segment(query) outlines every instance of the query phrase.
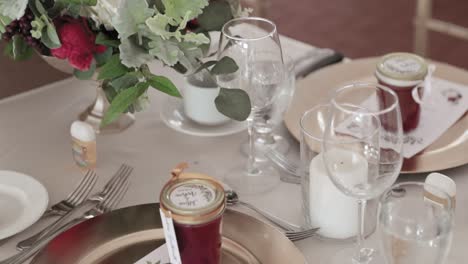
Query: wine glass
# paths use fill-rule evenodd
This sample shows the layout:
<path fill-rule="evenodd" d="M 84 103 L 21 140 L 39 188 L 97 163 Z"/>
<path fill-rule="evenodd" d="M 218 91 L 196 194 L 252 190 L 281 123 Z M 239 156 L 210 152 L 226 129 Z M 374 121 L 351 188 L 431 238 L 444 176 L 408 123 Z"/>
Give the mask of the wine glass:
<path fill-rule="evenodd" d="M 407 182 L 396 184 L 381 197 L 379 207 L 379 216 L 378 227 L 381 238 L 381 243 L 383 254 L 388 264 L 411 264 L 415 263 L 436 264 L 442 264 L 446 258 L 450 248 L 452 237 L 452 231 L 454 223 L 453 218 L 453 211 L 454 203 L 449 195 L 437 187 L 425 183 L 415 182 Z"/>
<path fill-rule="evenodd" d="M 295 88 L 296 81 L 295 70 L 295 61 L 290 57 L 283 54 L 284 68 L 283 75 L 283 79 L 274 101 L 269 106 L 262 110 L 261 116 L 264 120 L 255 127 L 255 131 L 257 136 L 255 142 L 257 150 L 256 160 L 263 163 L 269 159 L 264 154 L 272 149 L 278 152 L 284 154 L 288 152 L 290 145 L 287 138 L 278 133 L 278 126 L 282 123 L 285 111 L 286 111 L 292 99 Z M 241 148 L 242 154 L 247 156 L 249 152 L 249 143 L 247 142 L 242 144 Z"/>
<path fill-rule="evenodd" d="M 329 119 L 325 128 L 323 144 L 323 160 L 330 179 L 340 191 L 359 200 L 358 213 L 359 220 L 357 242 L 358 251 L 353 254 L 347 251 L 342 252 L 332 259 L 332 263 L 351 263 L 351 259 L 347 261 L 341 258 L 348 258 L 352 255 L 352 263 L 359 264 L 371 262 L 375 254 L 375 249 L 362 247 L 365 209 L 367 200 L 376 198 L 394 183 L 399 174 L 402 164 L 402 146 L 403 138 L 401 114 L 397 95 L 390 89 L 377 83 L 357 83 L 342 87 L 335 92 L 330 104 Z"/>
<path fill-rule="evenodd" d="M 227 22 L 222 29 L 217 56 L 219 60 L 228 56 L 235 61 L 239 68 L 235 73 L 217 75 L 217 80 L 220 87 L 227 88 L 240 88 L 247 92 L 251 100 L 252 110 L 247 120 L 249 137 L 249 153 L 246 167 L 239 167 L 229 171 L 225 177 L 226 182 L 241 193 L 255 193 L 267 191 L 279 183 L 279 173 L 269 165 L 260 166 L 258 162 L 256 145 L 257 133 L 255 128 L 263 126 L 265 122 L 262 116 L 264 110 L 270 108 L 276 97 L 283 80 L 284 67 L 281 47 L 275 24 L 267 19 L 255 17 L 246 17 L 244 18 L 237 18 Z"/>

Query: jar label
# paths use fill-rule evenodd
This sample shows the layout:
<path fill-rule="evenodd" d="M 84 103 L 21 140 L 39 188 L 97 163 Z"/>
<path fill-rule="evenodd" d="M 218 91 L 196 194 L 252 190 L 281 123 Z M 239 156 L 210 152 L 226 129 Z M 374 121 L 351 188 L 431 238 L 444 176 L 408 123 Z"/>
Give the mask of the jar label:
<path fill-rule="evenodd" d="M 189 184 L 182 185 L 176 188 L 171 192 L 170 196 L 170 200 L 177 206 L 184 209 L 200 209 L 208 206 L 214 201 L 215 197 L 215 190 L 209 186 L 202 184 L 195 183 Z"/>
<path fill-rule="evenodd" d="M 160 209 L 159 209 L 163 227 L 166 242 L 169 254 L 170 262 L 172 264 L 182 264 L 181 260 L 180 251 L 179 251 L 177 239 L 174 226 L 173 220 L 170 211 L 168 216 Z"/>
<path fill-rule="evenodd" d="M 403 75 L 407 75 L 417 73 L 422 70 L 422 64 L 417 61 L 411 58 L 398 57 L 394 57 L 388 59 L 383 62 L 383 65 L 387 70 L 397 74 Z"/>

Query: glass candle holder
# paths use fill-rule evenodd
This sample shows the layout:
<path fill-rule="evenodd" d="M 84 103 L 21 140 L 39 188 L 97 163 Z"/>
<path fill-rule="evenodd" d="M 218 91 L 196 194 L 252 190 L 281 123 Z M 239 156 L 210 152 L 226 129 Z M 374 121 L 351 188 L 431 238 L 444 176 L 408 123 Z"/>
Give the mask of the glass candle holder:
<path fill-rule="evenodd" d="M 174 176 L 163 188 L 160 199 L 160 205 L 163 212 L 173 218 L 175 232 L 182 262 L 182 263 L 201 264 L 221 264 L 221 252 L 222 240 L 221 231 L 223 215 L 226 207 L 225 194 L 222 185 L 214 179 L 207 175 L 192 173 L 181 173 Z"/>
<path fill-rule="evenodd" d="M 301 180 L 303 210 L 305 221 L 308 227 L 319 227 L 318 234 L 321 238 L 337 239 L 341 240 L 354 238 L 357 234 L 358 216 L 358 205 L 354 198 L 345 195 L 344 193 L 337 189 L 329 177 L 323 161 L 322 152 L 322 147 L 323 135 L 328 118 L 329 104 L 320 104 L 309 110 L 304 113 L 300 121 L 300 126 L 301 132 L 300 136 Z M 376 210 L 371 210 L 372 208 L 376 209 L 376 201 L 370 201 L 367 213 L 370 219 L 376 219 Z M 365 234 L 370 234 L 375 228 L 375 222 L 367 221 L 365 228 Z"/>

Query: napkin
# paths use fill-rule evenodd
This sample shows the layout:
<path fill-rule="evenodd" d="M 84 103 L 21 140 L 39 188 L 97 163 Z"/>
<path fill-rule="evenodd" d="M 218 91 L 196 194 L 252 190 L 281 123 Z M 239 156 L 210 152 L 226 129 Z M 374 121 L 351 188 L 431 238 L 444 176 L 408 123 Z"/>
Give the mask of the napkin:
<path fill-rule="evenodd" d="M 170 260 L 168 251 L 167 246 L 168 245 L 164 244 L 163 245 L 151 252 L 147 255 L 135 263 L 133 264 L 170 264 Z"/>

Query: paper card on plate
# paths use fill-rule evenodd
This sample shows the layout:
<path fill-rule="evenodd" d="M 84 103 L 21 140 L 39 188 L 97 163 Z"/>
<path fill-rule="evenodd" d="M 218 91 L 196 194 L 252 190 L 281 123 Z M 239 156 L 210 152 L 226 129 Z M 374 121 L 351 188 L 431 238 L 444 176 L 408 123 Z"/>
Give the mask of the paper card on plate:
<path fill-rule="evenodd" d="M 170 261 L 168 249 L 166 244 L 164 244 L 158 248 L 147 255 L 135 263 L 133 264 L 170 264 Z"/>
<path fill-rule="evenodd" d="M 409 158 L 420 152 L 434 142 L 438 138 L 461 117 L 463 116 L 468 109 L 468 87 L 460 84 L 437 78 L 432 78 L 432 85 L 430 105 L 423 105 L 421 109 L 421 115 L 419 124 L 416 129 L 405 135 L 404 144 L 404 157 Z"/>
<path fill-rule="evenodd" d="M 426 103 L 421 106 L 421 114 L 419 123 L 417 128 L 404 135 L 403 157 L 410 158 L 423 150 L 436 140 L 459 119 L 463 116 L 468 109 L 468 87 L 460 84 L 437 78 L 432 78 L 432 89 L 430 95 L 430 100 L 423 99 Z M 354 134 L 352 120 L 346 120 L 339 128 L 343 133 Z M 370 99 L 363 103 L 364 108 L 369 101 L 375 101 Z"/>

